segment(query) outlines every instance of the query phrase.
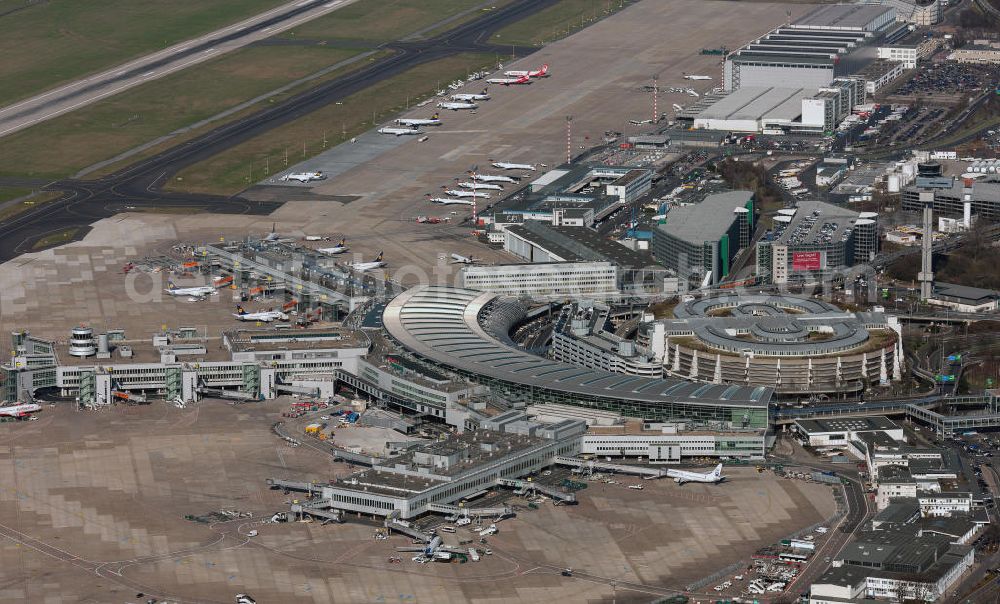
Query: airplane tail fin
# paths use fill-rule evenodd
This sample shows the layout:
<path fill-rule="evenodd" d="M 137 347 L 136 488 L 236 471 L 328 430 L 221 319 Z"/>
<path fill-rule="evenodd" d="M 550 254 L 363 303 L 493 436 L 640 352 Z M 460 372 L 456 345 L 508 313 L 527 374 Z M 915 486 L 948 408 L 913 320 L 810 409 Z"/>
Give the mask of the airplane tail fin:
<path fill-rule="evenodd" d="M 339 243 L 338 245 L 343 248 L 346 244 L 346 238 L 342 238 Z"/>
<path fill-rule="evenodd" d="M 438 120 L 436 119 L 440 119 L 439 116 L 439 112 L 435 112 L 432 116 L 431 119 Z"/>
<path fill-rule="evenodd" d="M 247 314 L 245 310 L 241 305 L 237 305 L 236 309 L 238 315 L 243 315 Z"/>
<path fill-rule="evenodd" d="M 484 87 L 481 94 L 485 95 L 488 94 L 488 87 Z"/>
<path fill-rule="evenodd" d="M 176 289 L 176 287 L 173 281 L 172 280 L 168 280 L 167 284 L 169 289 Z"/>
<path fill-rule="evenodd" d="M 723 466 L 723 464 L 719 463 L 716 467 L 712 473 L 712 476 L 716 478 L 721 478 L 721 474 Z"/>
<path fill-rule="evenodd" d="M 375 259 L 375 262 L 382 262 L 383 260 L 383 251 L 379 251 Z"/>
<path fill-rule="evenodd" d="M 547 72 L 548 68 L 548 64 L 543 64 L 539 72 L 539 75 L 545 75 Z"/>

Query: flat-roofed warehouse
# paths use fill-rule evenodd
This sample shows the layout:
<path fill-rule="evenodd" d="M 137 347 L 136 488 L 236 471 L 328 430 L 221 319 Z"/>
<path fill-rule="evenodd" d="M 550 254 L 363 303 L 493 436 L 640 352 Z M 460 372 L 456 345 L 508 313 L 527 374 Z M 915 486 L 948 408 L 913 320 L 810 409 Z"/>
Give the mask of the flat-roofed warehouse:
<path fill-rule="evenodd" d="M 745 86 L 774 87 L 794 85 L 802 87 L 817 88 L 829 85 L 835 78 L 849 75 L 858 71 L 875 58 L 877 50 L 873 44 L 896 21 L 895 9 L 890 6 L 866 4 L 840 4 L 820 7 L 794 22 L 777 28 L 729 55 L 725 62 L 724 85 L 726 90 L 735 90 Z"/>
<path fill-rule="evenodd" d="M 698 113 L 694 121 L 695 128 L 736 131 L 758 132 L 767 124 L 791 124 L 802 117 L 802 99 L 811 96 L 816 90 L 796 88 L 742 87 L 738 90 L 722 98 Z"/>

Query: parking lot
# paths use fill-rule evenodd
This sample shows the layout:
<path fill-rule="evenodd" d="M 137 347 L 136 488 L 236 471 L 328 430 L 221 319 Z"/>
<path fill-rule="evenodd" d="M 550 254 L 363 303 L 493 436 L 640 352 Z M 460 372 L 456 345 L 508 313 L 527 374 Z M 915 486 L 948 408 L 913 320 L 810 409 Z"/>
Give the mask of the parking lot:
<path fill-rule="evenodd" d="M 893 90 L 888 98 L 893 101 L 898 97 L 911 97 L 918 98 L 925 97 L 928 102 L 956 103 L 971 95 L 977 95 L 995 86 L 1000 76 L 1000 68 L 995 66 L 963 64 L 947 61 L 940 62 L 927 62 L 920 64 L 908 79 Z"/>

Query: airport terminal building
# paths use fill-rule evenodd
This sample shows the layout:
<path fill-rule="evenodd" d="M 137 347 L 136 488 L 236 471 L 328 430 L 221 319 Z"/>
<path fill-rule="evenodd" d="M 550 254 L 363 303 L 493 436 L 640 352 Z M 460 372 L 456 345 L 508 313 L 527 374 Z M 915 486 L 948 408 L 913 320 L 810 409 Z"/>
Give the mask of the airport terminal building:
<path fill-rule="evenodd" d="M 559 403 L 608 411 L 651 420 L 671 420 L 684 419 L 722 427 L 764 430 L 768 425 L 768 405 L 772 396 L 772 388 L 720 384 L 696 383 L 681 379 L 661 379 L 627 375 L 583 367 L 535 356 L 518 348 L 507 335 L 511 327 L 524 317 L 524 308 L 514 300 L 479 291 L 439 286 L 424 286 L 411 289 L 399 295 L 385 306 L 382 322 L 390 337 L 408 351 L 427 362 L 444 367 L 476 383 L 489 386 L 492 392 L 514 403 Z"/>
<path fill-rule="evenodd" d="M 731 295 L 711 296 L 682 303 L 674 308 L 674 318 L 640 324 L 637 342 L 641 346 L 661 353 L 665 375 L 714 384 L 770 387 L 779 397 L 796 398 L 825 394 L 861 392 L 871 384 L 887 384 L 902 377 L 902 336 L 898 319 L 879 313 L 850 313 L 816 300 L 779 295 Z"/>

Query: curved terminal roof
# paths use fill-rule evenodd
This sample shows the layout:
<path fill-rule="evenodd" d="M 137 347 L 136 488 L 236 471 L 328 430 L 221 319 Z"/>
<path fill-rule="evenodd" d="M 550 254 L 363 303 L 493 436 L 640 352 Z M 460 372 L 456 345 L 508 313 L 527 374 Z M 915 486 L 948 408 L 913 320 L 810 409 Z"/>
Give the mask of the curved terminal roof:
<path fill-rule="evenodd" d="M 544 388 L 586 397 L 605 397 L 652 403 L 678 403 L 744 407 L 766 407 L 772 397 L 772 388 L 692 383 L 684 380 L 637 377 L 585 368 L 540 357 L 521 350 L 488 333 L 480 321 L 488 319 L 491 303 L 499 300 L 496 294 L 443 286 L 422 286 L 405 291 L 386 305 L 383 315 L 383 325 L 390 335 L 411 352 L 434 362 L 463 372 L 530 387 Z"/>

